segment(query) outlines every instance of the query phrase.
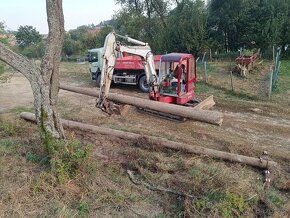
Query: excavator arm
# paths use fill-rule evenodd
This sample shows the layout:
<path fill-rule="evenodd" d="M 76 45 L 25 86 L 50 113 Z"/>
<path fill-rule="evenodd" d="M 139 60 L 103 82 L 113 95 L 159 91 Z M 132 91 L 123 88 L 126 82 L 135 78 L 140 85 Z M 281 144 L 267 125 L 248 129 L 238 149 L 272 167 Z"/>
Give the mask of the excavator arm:
<path fill-rule="evenodd" d="M 113 31 L 107 35 L 105 40 L 102 61 L 102 65 L 100 87 L 100 93 L 97 102 L 96 106 L 100 108 L 104 111 L 110 114 L 114 112 L 114 106 L 107 99 L 109 93 L 110 87 L 118 52 L 124 52 L 136 55 L 142 58 L 148 85 L 151 87 L 151 91 L 150 96 L 156 99 L 159 97 L 159 87 L 158 80 L 155 68 L 154 59 L 150 46 L 146 43 L 140 41 L 126 36 L 121 36 L 117 34 Z M 116 36 L 122 38 L 130 43 L 135 44 L 135 46 L 128 46 L 116 41 Z"/>
<path fill-rule="evenodd" d="M 100 87 L 99 98 L 97 99 L 96 106 L 101 109 L 105 111 L 108 111 L 110 107 L 109 103 L 106 98 L 107 98 L 109 91 L 111 83 L 113 72 L 117 57 L 117 52 L 115 48 L 117 47 L 116 38 L 114 32 L 110 32 L 106 37 L 104 45 L 102 60 L 101 79 L 100 83 Z"/>

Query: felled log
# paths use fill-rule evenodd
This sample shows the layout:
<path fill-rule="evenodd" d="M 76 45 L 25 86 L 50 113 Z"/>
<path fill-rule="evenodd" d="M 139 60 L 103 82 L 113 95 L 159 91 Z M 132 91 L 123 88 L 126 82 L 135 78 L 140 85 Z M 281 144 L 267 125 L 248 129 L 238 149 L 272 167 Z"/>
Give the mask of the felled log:
<path fill-rule="evenodd" d="M 181 150 L 186 152 L 195 154 L 200 155 L 205 155 L 211 157 L 230 161 L 249 165 L 260 168 L 267 169 L 273 167 L 277 167 L 277 163 L 273 161 L 269 160 L 241 155 L 225 152 L 194 145 L 190 145 L 182 143 L 171 141 L 167 139 L 158 137 L 149 136 L 145 136 L 146 139 L 150 140 L 150 142 L 159 144 L 158 146 L 171 149 L 180 151 Z M 108 135 L 128 140 L 139 140 L 145 137 L 141 135 L 134 133 L 121 131 L 108 128 L 100 127 L 73 121 L 65 120 L 61 120 L 63 127 L 97 134 Z M 31 113 L 26 112 L 22 112 L 20 115 L 23 119 L 35 122 L 35 115 Z"/>
<path fill-rule="evenodd" d="M 165 103 L 160 102 L 147 99 L 143 99 L 131 96 L 124 95 L 113 93 L 109 93 L 108 100 L 119 103 L 124 104 L 132 105 L 138 107 L 155 111 L 182 117 L 208 123 L 217 125 L 221 125 L 223 121 L 223 115 L 221 112 L 205 110 L 197 109 L 192 108 L 194 107 L 186 107 L 178 105 Z M 97 97 L 99 96 L 99 90 L 93 90 L 85 88 L 75 87 L 70 86 L 61 84 L 60 89 L 90 96 Z"/>
<path fill-rule="evenodd" d="M 213 95 L 210 96 L 206 99 L 201 102 L 195 106 L 194 105 L 194 109 L 204 109 L 202 110 L 206 109 L 209 109 L 215 105 L 215 103 L 213 99 Z"/>

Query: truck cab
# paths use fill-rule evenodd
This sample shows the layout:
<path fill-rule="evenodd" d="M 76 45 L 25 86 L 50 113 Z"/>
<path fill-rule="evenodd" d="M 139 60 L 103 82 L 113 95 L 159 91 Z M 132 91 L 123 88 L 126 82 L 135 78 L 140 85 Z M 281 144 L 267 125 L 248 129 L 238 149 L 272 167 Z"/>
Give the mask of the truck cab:
<path fill-rule="evenodd" d="M 97 80 L 97 76 L 101 73 L 102 65 L 101 67 L 102 63 L 101 59 L 102 57 L 103 48 L 96 48 L 88 50 L 88 62 L 90 63 L 89 72 L 93 81 Z"/>

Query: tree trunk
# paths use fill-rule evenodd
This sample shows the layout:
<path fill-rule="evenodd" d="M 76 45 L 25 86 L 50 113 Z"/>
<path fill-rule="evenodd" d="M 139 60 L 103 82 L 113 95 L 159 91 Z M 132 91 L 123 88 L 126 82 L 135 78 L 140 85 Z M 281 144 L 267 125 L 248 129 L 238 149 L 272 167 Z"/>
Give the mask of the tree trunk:
<path fill-rule="evenodd" d="M 32 61 L 25 57 L 14 52 L 1 43 L 0 44 L 0 60 L 14 68 L 24 75 L 29 81 L 33 92 L 35 113 L 42 141 L 48 147 L 50 142 L 51 138 L 60 139 L 64 137 L 63 128 L 57 111 L 57 107 L 59 86 L 59 71 L 60 57 L 64 36 L 64 21 L 62 5 L 62 0 L 46 0 L 47 13 L 47 17 L 49 29 L 49 32 L 44 56 L 41 63 L 41 67 L 39 67 Z"/>

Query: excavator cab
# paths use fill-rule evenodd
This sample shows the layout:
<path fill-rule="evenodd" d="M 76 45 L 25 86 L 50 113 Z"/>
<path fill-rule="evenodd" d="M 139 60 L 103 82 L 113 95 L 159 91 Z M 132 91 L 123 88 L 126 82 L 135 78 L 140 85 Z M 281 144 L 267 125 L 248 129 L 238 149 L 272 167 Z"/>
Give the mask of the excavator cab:
<path fill-rule="evenodd" d="M 196 80 L 196 69 L 195 60 L 192 54 L 176 53 L 169 53 L 171 54 L 162 55 L 161 58 L 159 68 L 159 76 L 160 92 L 160 96 L 158 100 L 161 102 L 181 104 L 185 104 L 194 99 L 194 91 Z"/>

